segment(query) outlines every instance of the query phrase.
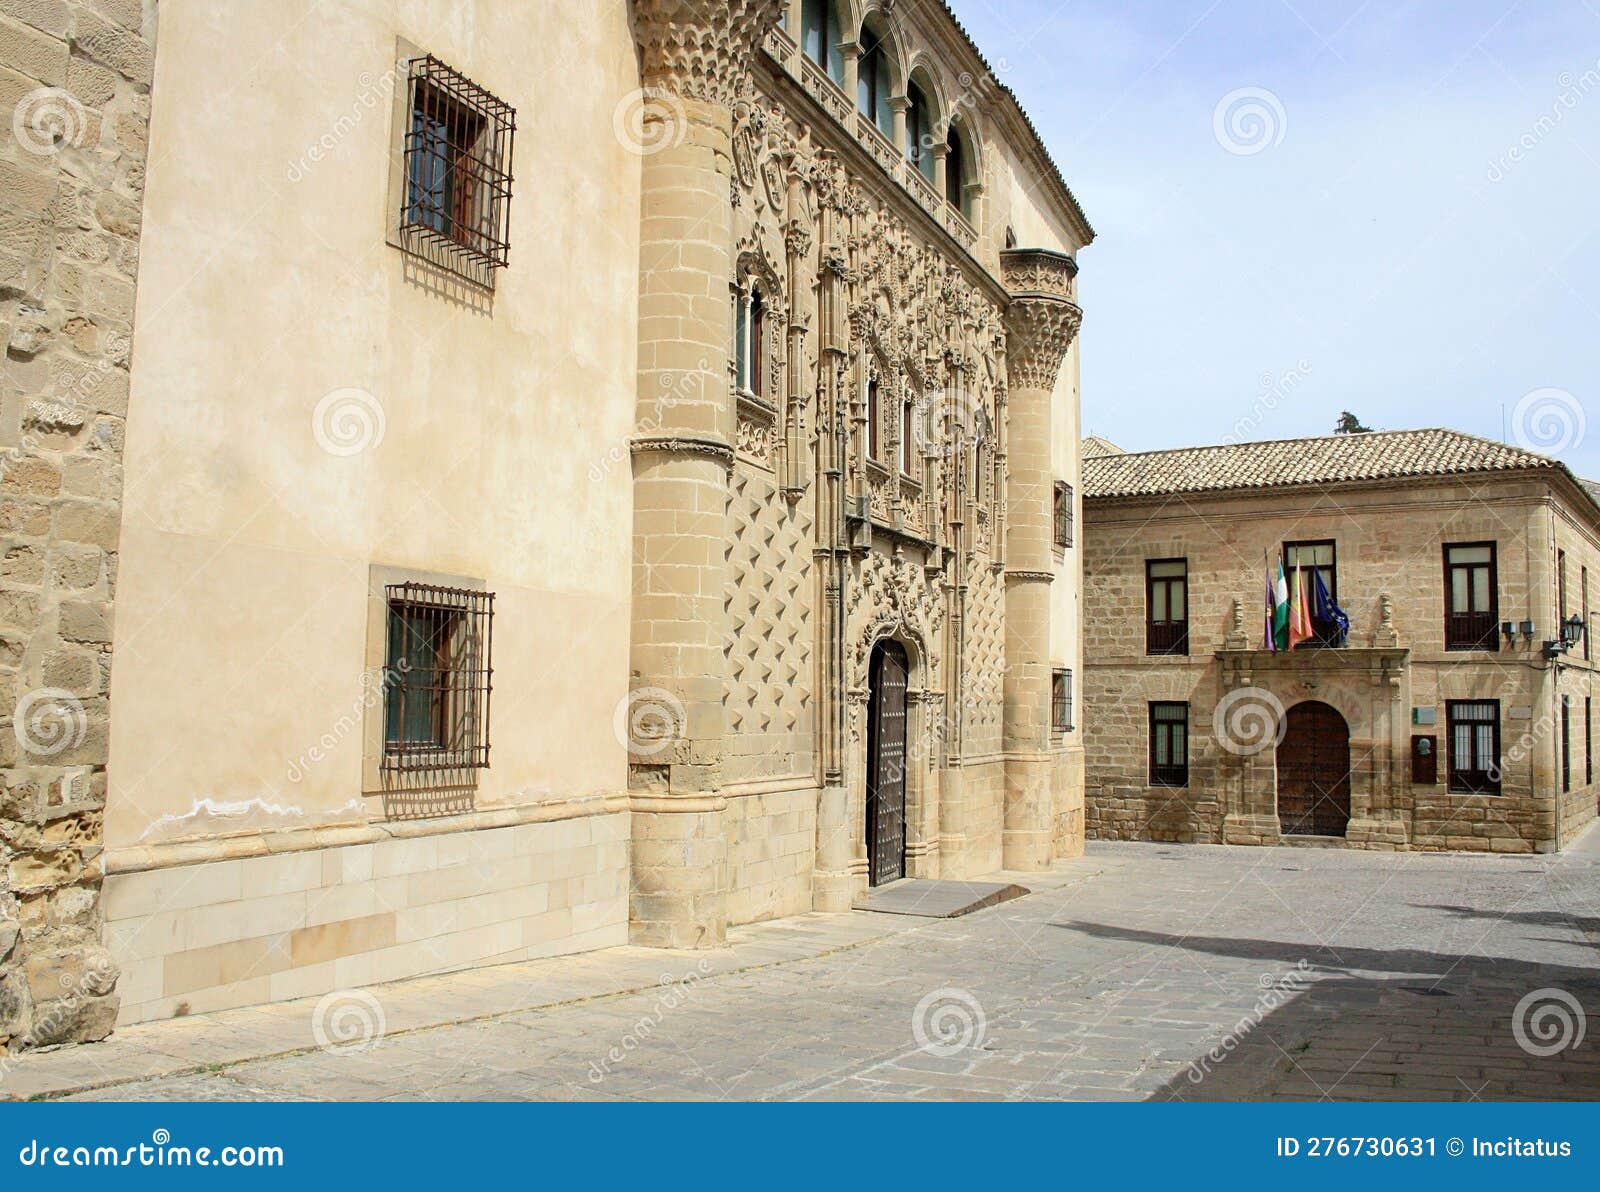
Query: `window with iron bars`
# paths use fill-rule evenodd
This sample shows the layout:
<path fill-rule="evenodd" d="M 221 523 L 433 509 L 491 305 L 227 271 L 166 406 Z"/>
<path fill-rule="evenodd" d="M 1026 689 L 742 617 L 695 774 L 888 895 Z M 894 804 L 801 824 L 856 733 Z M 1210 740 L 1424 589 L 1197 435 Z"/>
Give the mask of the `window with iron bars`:
<path fill-rule="evenodd" d="M 515 109 L 429 54 L 409 61 L 407 120 L 404 141 L 404 189 L 401 235 L 440 249 L 446 260 L 490 270 L 508 265 Z"/>
<path fill-rule="evenodd" d="M 1052 672 L 1051 726 L 1053 731 L 1065 733 L 1073 730 L 1072 707 L 1072 671 L 1065 669 L 1057 669 Z"/>
<path fill-rule="evenodd" d="M 381 768 L 388 773 L 437 773 L 489 766 L 489 721 L 492 672 L 491 664 L 493 593 L 409 582 L 386 586 L 387 634 L 385 669 L 384 743 Z"/>
<path fill-rule="evenodd" d="M 1059 481 L 1054 488 L 1054 541 L 1056 546 L 1065 548 L 1073 546 L 1073 491 L 1071 485 Z"/>

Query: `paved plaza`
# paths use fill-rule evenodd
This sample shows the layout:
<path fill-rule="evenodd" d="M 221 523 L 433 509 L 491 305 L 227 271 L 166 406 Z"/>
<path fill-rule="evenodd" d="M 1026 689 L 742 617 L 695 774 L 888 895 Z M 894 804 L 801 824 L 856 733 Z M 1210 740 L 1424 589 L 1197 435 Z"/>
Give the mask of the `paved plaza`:
<path fill-rule="evenodd" d="M 710 954 L 623 949 L 384 986 L 330 998 L 128 1028 L 109 1043 L 23 1058 L 0 1085 L 12 1095 L 132 1100 L 371 1099 L 1117 1099 L 1600 1099 L 1600 856 L 1579 851 L 1562 857 L 1394 854 L 1318 849 L 1091 843 L 1087 855 L 1042 876 L 1005 875 L 1033 892 L 960 918 L 935 920 L 876 914 L 814 915 L 736 930 L 731 949 Z"/>

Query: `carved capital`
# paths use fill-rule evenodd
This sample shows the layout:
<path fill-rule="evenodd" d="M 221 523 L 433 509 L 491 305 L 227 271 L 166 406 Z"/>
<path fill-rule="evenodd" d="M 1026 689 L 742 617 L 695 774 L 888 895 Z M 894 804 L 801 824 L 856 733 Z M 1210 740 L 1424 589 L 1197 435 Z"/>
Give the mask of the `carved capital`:
<path fill-rule="evenodd" d="M 682 97 L 729 107 L 748 68 L 754 49 L 777 22 L 784 0 L 632 0 L 634 36 L 641 50 L 641 72 L 646 86 L 658 87 Z"/>
<path fill-rule="evenodd" d="M 1007 357 L 1011 385 L 1020 388 L 1051 389 L 1068 350 L 1081 324 L 1082 312 L 1073 299 L 1073 281 L 1078 267 L 1071 257 L 1044 249 L 1009 250 L 1001 254 L 1002 281 L 1012 298 L 1006 316 L 1008 334 Z"/>

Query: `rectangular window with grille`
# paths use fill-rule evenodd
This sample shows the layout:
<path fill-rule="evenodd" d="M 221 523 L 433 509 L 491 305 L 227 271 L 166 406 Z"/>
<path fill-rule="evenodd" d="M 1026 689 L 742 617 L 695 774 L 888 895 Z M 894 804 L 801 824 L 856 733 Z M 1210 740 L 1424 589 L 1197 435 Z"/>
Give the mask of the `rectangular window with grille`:
<path fill-rule="evenodd" d="M 384 677 L 384 731 L 381 767 L 385 772 L 436 773 L 489 766 L 489 719 L 492 673 L 491 664 L 493 593 L 408 582 L 386 586 L 386 643 Z"/>
<path fill-rule="evenodd" d="M 1449 788 L 1452 792 L 1501 794 L 1500 741 L 1500 706 L 1497 700 L 1446 701 L 1449 754 Z"/>
<path fill-rule="evenodd" d="M 1445 645 L 1447 650 L 1480 650 L 1497 651 L 1499 647 L 1496 546 L 1493 542 L 1445 544 L 1445 586 L 1446 602 Z"/>
<path fill-rule="evenodd" d="M 400 225 L 403 238 L 442 250 L 442 259 L 484 269 L 503 268 L 508 262 L 515 112 L 509 105 L 433 57 L 427 54 L 408 61 L 407 111 L 403 145 L 404 193 Z"/>
<path fill-rule="evenodd" d="M 1152 785 L 1186 786 L 1188 781 L 1188 758 L 1187 739 L 1189 706 L 1187 702 L 1159 701 L 1149 703 L 1149 759 L 1150 781 Z"/>
<path fill-rule="evenodd" d="M 1584 738 L 1585 760 L 1585 785 L 1591 785 L 1594 779 L 1593 770 L 1593 742 L 1592 697 L 1585 697 L 1584 704 Z"/>
<path fill-rule="evenodd" d="M 1054 496 L 1054 541 L 1056 546 L 1065 548 L 1073 546 L 1074 532 L 1073 502 L 1074 498 L 1072 486 L 1063 482 L 1059 482 L 1055 485 Z"/>
<path fill-rule="evenodd" d="M 1067 732 L 1073 729 L 1073 717 L 1072 671 L 1065 669 L 1057 669 L 1052 672 L 1052 689 L 1051 720 L 1052 730 L 1056 732 Z"/>
<path fill-rule="evenodd" d="M 1146 564 L 1147 607 L 1146 652 L 1152 655 L 1184 655 L 1188 654 L 1187 559 L 1148 560 Z"/>

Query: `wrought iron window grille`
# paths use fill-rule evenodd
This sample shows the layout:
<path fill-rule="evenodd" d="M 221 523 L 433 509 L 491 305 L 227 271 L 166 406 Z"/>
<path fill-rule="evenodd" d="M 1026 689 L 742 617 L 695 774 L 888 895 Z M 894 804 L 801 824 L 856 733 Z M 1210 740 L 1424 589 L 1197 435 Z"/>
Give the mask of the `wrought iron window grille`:
<path fill-rule="evenodd" d="M 508 265 L 515 109 L 430 55 L 409 59 L 407 117 L 404 139 L 404 187 L 400 226 L 401 236 L 414 246 L 434 249 L 432 256 L 470 268 L 493 270 Z"/>
<path fill-rule="evenodd" d="M 384 673 L 384 746 L 380 767 L 387 775 L 442 775 L 489 767 L 493 592 L 408 582 L 386 586 L 387 640 Z"/>

